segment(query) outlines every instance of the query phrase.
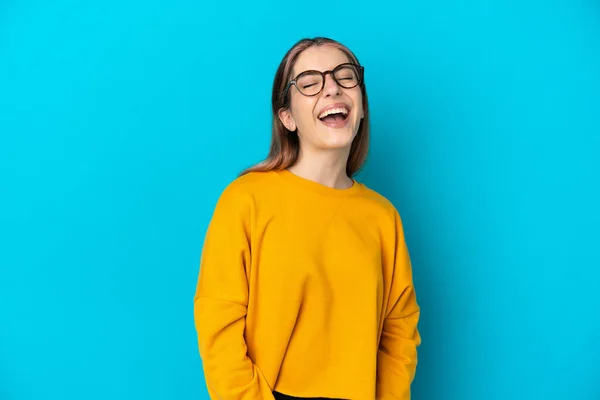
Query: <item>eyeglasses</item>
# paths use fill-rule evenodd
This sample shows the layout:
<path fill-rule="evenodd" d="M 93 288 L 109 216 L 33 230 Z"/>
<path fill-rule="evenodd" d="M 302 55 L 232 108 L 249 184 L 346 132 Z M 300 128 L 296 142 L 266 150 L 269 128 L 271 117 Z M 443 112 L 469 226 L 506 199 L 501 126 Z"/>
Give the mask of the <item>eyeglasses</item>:
<path fill-rule="evenodd" d="M 284 97 L 286 96 L 291 85 L 294 85 L 303 96 L 314 96 L 319 94 L 323 90 L 326 75 L 330 74 L 338 86 L 347 89 L 353 88 L 360 84 L 362 80 L 364 71 L 364 67 L 353 63 L 344 63 L 339 65 L 332 70 L 322 72 L 314 70 L 308 70 L 301 73 L 288 83 L 284 91 Z"/>

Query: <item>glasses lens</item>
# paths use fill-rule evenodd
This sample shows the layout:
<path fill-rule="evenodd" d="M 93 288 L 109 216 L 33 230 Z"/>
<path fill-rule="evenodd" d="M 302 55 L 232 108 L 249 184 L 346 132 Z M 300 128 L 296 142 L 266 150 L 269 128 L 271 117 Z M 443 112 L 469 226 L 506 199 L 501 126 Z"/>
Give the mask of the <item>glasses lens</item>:
<path fill-rule="evenodd" d="M 322 77 L 319 73 L 311 72 L 307 72 L 298 77 L 297 82 L 297 86 L 300 92 L 305 95 L 310 96 L 317 94 L 321 90 L 323 83 Z"/>
<path fill-rule="evenodd" d="M 348 65 L 346 66 L 342 66 L 335 70 L 335 77 L 339 84 L 343 87 L 348 89 L 357 86 L 359 81 L 357 69 L 353 66 Z"/>

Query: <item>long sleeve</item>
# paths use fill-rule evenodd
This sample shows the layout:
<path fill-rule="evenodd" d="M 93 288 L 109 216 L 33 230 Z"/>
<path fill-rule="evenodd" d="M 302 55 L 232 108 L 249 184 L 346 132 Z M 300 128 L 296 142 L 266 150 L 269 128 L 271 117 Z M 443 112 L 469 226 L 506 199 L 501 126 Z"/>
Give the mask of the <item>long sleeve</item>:
<path fill-rule="evenodd" d="M 405 240 L 400 217 L 396 211 L 395 224 L 396 228 L 393 272 L 389 298 L 380 341 L 378 355 L 377 380 L 377 399 L 385 400 L 392 399 L 407 400 L 411 398 L 411 385 L 415 375 L 417 363 L 417 348 L 421 343 L 421 338 L 417 327 L 420 314 L 420 309 L 417 303 L 412 277 L 412 266 Z"/>
<path fill-rule="evenodd" d="M 249 292 L 248 285 L 248 277 L 250 265 L 250 231 L 252 211 L 252 198 L 228 187 L 222 194 L 217 204 L 206 234 L 200 262 L 200 269 L 194 301 L 194 318 L 198 339 L 198 344 L 207 386 L 211 399 L 230 400 L 273 400 L 272 390 L 260 370 L 247 355 L 247 347 L 244 337 Z"/>

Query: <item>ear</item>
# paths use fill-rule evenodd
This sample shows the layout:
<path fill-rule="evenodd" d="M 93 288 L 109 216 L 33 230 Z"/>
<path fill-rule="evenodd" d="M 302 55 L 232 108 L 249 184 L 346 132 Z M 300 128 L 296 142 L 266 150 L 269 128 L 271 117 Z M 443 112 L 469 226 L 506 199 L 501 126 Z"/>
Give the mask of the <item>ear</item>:
<path fill-rule="evenodd" d="M 280 109 L 278 114 L 279 118 L 282 123 L 286 128 L 287 129 L 292 132 L 296 131 L 296 125 L 294 120 L 289 109 L 285 109 L 283 108 L 281 109 Z"/>

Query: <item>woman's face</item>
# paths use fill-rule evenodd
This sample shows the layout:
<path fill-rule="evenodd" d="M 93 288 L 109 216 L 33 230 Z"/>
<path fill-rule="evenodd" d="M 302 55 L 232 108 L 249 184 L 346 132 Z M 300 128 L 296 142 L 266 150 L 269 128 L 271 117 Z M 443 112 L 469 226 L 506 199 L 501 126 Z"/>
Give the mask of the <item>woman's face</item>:
<path fill-rule="evenodd" d="M 353 140 L 357 133 L 361 120 L 364 116 L 362 104 L 362 93 L 359 85 L 349 89 L 339 86 L 333 79 L 331 74 L 327 74 L 322 91 L 318 94 L 313 96 L 306 96 L 300 93 L 293 84 L 289 91 L 290 101 L 290 109 L 280 111 L 279 117 L 286 128 L 291 131 L 297 131 L 303 149 L 320 150 L 345 149 L 349 150 Z M 293 79 L 304 71 L 310 70 L 325 71 L 332 70 L 338 65 L 350 62 L 347 56 L 336 47 L 328 45 L 310 47 L 302 52 L 296 61 L 292 73 Z M 344 86 L 351 86 L 344 83 L 349 81 L 349 76 L 341 71 L 338 76 Z M 309 87 L 313 82 L 297 82 L 300 87 Z M 334 111 L 332 115 L 326 116 L 327 110 Z"/>

